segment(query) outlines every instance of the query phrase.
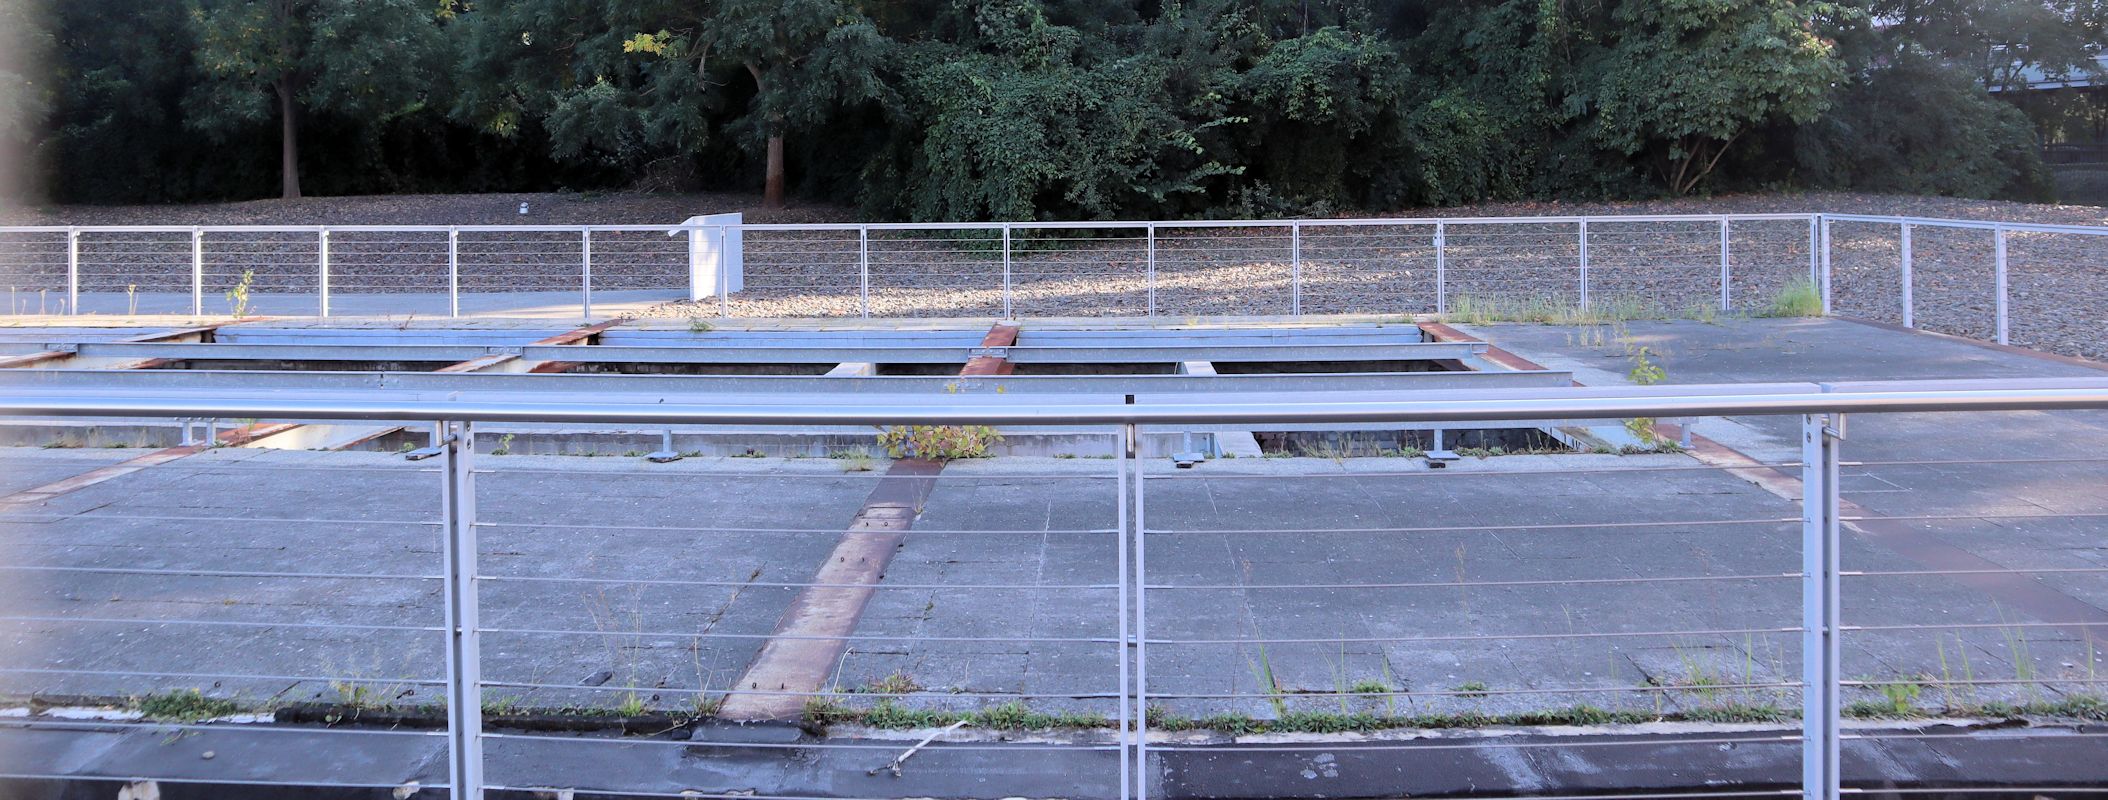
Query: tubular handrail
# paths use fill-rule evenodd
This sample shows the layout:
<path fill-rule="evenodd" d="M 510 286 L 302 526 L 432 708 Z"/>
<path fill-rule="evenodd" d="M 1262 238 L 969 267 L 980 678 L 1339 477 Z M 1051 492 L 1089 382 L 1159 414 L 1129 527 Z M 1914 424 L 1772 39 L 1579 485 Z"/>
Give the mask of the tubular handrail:
<path fill-rule="evenodd" d="M 683 224 L 407 224 L 199 225 L 0 225 L 0 233 L 316 233 L 324 232 L 525 233 L 739 231 L 793 232 L 1032 230 L 1060 230 L 1176 228 L 1267 228 L 1465 225 L 1596 224 L 1744 221 L 1807 221 L 1823 218 L 1835 222 L 1855 222 L 2092 235 L 2108 235 L 2108 226 L 1988 221 L 1953 218 L 1808 212 L 1800 213 L 1626 214 L 1587 215 L 1321 218 L 1268 219 L 931 222 Z"/>
<path fill-rule="evenodd" d="M 2108 409 L 2108 379 L 1994 380 L 1867 382 L 1840 384 L 1686 385 L 1640 389 L 1579 387 L 1508 390 L 1425 399 L 1338 399 L 1201 402 L 1179 401 L 1129 403 L 1079 398 L 1071 402 L 1048 402 L 1047 398 L 960 396 L 861 397 L 835 405 L 760 397 L 727 396 L 715 403 L 663 403 L 643 394 L 624 402 L 601 395 L 595 400 L 518 399 L 520 395 L 483 398 L 390 390 L 139 393 L 13 389 L 0 391 L 0 416 L 108 416 L 470 421 L 620 424 L 741 424 L 810 425 L 919 424 L 970 425 L 1226 424 L 1587 419 L 1745 415 L 2081 409 Z"/>

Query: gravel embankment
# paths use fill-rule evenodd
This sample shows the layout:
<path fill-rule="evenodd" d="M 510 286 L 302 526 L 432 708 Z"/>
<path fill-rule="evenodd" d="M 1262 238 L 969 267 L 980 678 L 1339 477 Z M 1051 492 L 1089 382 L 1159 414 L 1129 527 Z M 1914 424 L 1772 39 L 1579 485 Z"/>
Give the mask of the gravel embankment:
<path fill-rule="evenodd" d="M 1418 313 L 1435 309 L 1436 269 L 1432 224 L 1354 227 L 1305 224 L 1298 272 L 1285 228 L 1160 229 L 1153 266 L 1139 231 L 1020 232 L 1011 243 L 1009 309 L 1019 316 L 1159 315 L 1177 317 L 1289 313 L 1298 282 L 1303 313 Z M 990 316 L 1004 312 L 1004 262 L 994 236 L 941 232 L 871 234 L 866 277 L 855 232 L 747 232 L 745 289 L 728 302 L 731 315 L 745 317 L 857 316 L 868 293 L 871 316 Z M 747 195 L 510 194 L 324 198 L 187 206 L 111 206 L 0 210 L 0 224 L 139 225 L 671 224 L 695 213 L 741 210 L 756 223 L 850 222 L 846 209 L 816 206 L 765 212 Z M 2016 343 L 2074 355 L 2108 359 L 2108 237 L 2015 233 L 2008 240 L 2011 336 Z M 1590 299 L 1683 314 L 1719 304 L 1719 229 L 1712 223 L 1595 223 L 1590 226 Z M 1843 194 L 1773 194 L 1612 204 L 1515 203 L 1404 212 L 1406 217 L 1828 212 L 2090 225 L 2108 224 L 2108 208 Z M 1573 302 L 1579 288 L 1577 236 L 1568 225 L 1448 224 L 1443 281 L 1450 307 Z M 1917 228 L 1913 240 L 1915 322 L 1931 329 L 1989 339 L 1994 330 L 1993 247 L 1990 232 Z M 462 291 L 564 290 L 581 285 L 584 251 L 575 234 L 510 232 L 461 234 L 457 248 Z M 333 293 L 444 292 L 446 234 L 339 231 L 329 240 Z M 190 236 L 178 233 L 84 235 L 79 262 L 85 291 L 189 291 Z M 205 291 L 216 297 L 252 270 L 254 292 L 312 291 L 320 244 L 307 232 L 205 236 Z M 1900 322 L 1899 235 L 1894 225 L 1834 224 L 1833 291 L 1839 313 Z M 1808 272 L 1807 225 L 1751 220 L 1732 225 L 1730 302 L 1739 312 L 1762 308 L 1788 282 Z M 594 290 L 675 288 L 686 283 L 685 240 L 655 232 L 595 233 L 591 269 Z M 0 282 L 21 295 L 64 286 L 63 237 L 0 233 Z M 649 312 L 659 316 L 717 315 L 716 304 L 670 303 Z"/>

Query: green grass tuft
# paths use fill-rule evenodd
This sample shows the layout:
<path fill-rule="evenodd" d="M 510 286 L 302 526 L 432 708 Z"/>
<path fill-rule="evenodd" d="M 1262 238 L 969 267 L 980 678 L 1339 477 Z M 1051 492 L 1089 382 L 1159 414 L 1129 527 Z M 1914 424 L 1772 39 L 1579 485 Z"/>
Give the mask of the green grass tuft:
<path fill-rule="evenodd" d="M 1800 277 L 1783 288 L 1773 297 L 1772 303 L 1756 315 L 1764 317 L 1814 317 L 1823 315 L 1822 299 L 1812 280 Z"/>
<path fill-rule="evenodd" d="M 140 699 L 136 705 L 146 718 L 151 720 L 190 723 L 236 714 L 241 710 L 238 704 L 230 700 L 205 696 L 200 690 L 192 689 L 149 695 Z"/>

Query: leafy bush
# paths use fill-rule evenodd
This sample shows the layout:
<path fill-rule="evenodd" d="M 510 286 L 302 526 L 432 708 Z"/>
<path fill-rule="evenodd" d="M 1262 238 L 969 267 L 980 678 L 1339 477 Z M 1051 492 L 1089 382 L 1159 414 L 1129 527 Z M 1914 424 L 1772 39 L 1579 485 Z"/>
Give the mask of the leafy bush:
<path fill-rule="evenodd" d="M 914 457 L 930 459 L 984 458 L 992 446 L 1003 439 L 995 428 L 987 426 L 945 426 L 916 425 L 882 427 L 877 441 L 892 458 Z"/>
<path fill-rule="evenodd" d="M 1869 71 L 1842 91 L 1829 114 L 1799 131 L 1796 150 L 1803 177 L 1814 185 L 1874 191 L 1986 198 L 2047 199 L 2052 193 L 2049 174 L 2041 161 L 2033 127 L 2022 111 L 1993 97 L 1969 77 L 1918 55 L 1906 54 Z"/>

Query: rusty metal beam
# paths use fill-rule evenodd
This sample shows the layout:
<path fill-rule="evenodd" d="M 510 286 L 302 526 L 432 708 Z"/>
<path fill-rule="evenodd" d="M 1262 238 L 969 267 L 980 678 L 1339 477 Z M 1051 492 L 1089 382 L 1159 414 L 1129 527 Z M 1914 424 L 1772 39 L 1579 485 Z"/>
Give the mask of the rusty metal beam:
<path fill-rule="evenodd" d="M 0 512 L 13 512 L 91 486 L 217 447 L 240 446 L 249 442 L 299 427 L 292 423 L 255 423 L 219 432 L 215 442 L 165 448 L 121 462 L 40 486 L 25 490 L 0 498 Z"/>
<path fill-rule="evenodd" d="M 1419 324 L 1420 330 L 1434 342 L 1483 343 L 1488 345 L 1484 357 L 1492 362 L 1511 369 L 1522 371 L 1545 371 L 1547 368 L 1531 360 L 1511 352 L 1443 323 L 1425 322 Z M 1574 385 L 1580 385 L 1577 380 Z"/>
<path fill-rule="evenodd" d="M 960 376 L 995 376 L 1012 374 L 1014 367 L 1002 354 L 980 354 L 970 358 L 960 372 Z M 979 346 L 985 349 L 1007 348 L 1016 345 L 1019 329 L 1016 325 L 998 324 L 992 327 Z"/>

